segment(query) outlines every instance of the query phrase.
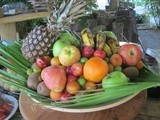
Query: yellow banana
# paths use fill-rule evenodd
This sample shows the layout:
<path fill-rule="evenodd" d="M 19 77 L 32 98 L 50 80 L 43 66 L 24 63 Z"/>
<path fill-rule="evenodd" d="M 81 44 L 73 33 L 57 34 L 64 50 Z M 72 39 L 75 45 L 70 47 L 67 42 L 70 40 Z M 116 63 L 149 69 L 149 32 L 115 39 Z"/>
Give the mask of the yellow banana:
<path fill-rule="evenodd" d="M 89 46 L 94 47 L 95 45 L 94 39 L 92 34 L 90 30 L 87 28 L 86 28 L 82 30 L 81 33 L 83 44 L 85 46 Z"/>
<path fill-rule="evenodd" d="M 96 36 L 96 49 L 103 49 L 104 47 L 105 41 L 106 43 L 106 38 L 105 34 L 101 31 L 99 31 Z"/>
<path fill-rule="evenodd" d="M 120 47 L 121 46 L 115 46 L 111 48 L 111 50 L 113 54 L 117 54 Z"/>
<path fill-rule="evenodd" d="M 112 54 L 118 53 L 118 50 L 120 46 L 118 41 L 114 39 L 110 38 L 110 39 L 106 41 L 108 42 L 106 42 L 109 46 L 112 52 Z"/>
<path fill-rule="evenodd" d="M 119 42 L 118 41 L 111 38 L 105 42 L 111 47 L 114 46 L 119 46 Z"/>
<path fill-rule="evenodd" d="M 106 53 L 108 55 L 106 56 L 111 56 L 112 54 L 111 48 L 105 43 L 103 49 Z"/>

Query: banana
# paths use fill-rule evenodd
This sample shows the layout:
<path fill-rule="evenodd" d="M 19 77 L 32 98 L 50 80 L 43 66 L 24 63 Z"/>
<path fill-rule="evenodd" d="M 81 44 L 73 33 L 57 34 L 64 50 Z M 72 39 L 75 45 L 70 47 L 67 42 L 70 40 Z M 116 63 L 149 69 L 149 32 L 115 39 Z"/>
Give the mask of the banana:
<path fill-rule="evenodd" d="M 117 40 L 117 38 L 115 34 L 111 31 L 104 31 L 105 34 L 107 38 L 111 38 L 115 40 Z"/>
<path fill-rule="evenodd" d="M 121 46 L 116 46 L 112 47 L 111 51 L 112 51 L 113 54 L 117 54 L 120 47 Z"/>
<path fill-rule="evenodd" d="M 106 41 L 106 42 L 110 48 L 112 52 L 112 54 L 118 53 L 118 50 L 120 46 L 118 40 L 117 40 L 110 38 L 110 39 Z"/>
<path fill-rule="evenodd" d="M 112 54 L 111 48 L 105 43 L 103 49 L 106 53 L 108 55 L 106 56 L 111 56 Z"/>
<path fill-rule="evenodd" d="M 82 41 L 84 46 L 90 46 L 94 48 L 95 46 L 94 38 L 91 32 L 88 28 L 86 28 L 81 31 Z"/>
<path fill-rule="evenodd" d="M 103 49 L 104 47 L 105 41 L 106 43 L 106 38 L 105 34 L 101 31 L 99 31 L 96 36 L 96 49 Z"/>

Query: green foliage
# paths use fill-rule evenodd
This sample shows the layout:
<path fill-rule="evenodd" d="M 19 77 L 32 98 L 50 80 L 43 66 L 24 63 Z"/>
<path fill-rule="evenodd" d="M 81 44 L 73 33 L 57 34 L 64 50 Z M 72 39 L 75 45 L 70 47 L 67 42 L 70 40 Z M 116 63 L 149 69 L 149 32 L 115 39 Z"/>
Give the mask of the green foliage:
<path fill-rule="evenodd" d="M 135 4 L 137 6 L 144 6 L 145 4 L 145 0 L 131 0 L 131 2 Z"/>
<path fill-rule="evenodd" d="M 146 18 L 146 15 L 144 14 L 138 15 L 140 14 L 136 14 L 136 22 L 139 24 L 144 23 Z"/>
<path fill-rule="evenodd" d="M 160 0 L 145 0 L 145 4 L 148 9 L 148 14 L 154 17 L 155 22 L 158 28 L 160 29 Z"/>

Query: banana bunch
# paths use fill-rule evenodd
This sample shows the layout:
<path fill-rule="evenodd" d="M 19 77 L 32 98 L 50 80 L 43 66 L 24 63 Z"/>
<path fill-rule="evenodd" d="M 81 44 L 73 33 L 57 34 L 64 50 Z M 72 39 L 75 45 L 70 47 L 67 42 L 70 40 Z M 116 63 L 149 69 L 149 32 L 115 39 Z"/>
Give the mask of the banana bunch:
<path fill-rule="evenodd" d="M 89 46 L 93 48 L 99 49 L 103 49 L 106 52 L 107 56 L 111 56 L 113 54 L 118 53 L 118 51 L 120 47 L 119 43 L 116 36 L 115 35 L 112 31 L 98 31 L 95 37 L 95 41 L 94 38 L 91 32 L 88 28 L 86 28 L 82 30 L 81 33 L 82 40 L 83 46 Z"/>
<path fill-rule="evenodd" d="M 88 28 L 86 28 L 81 31 L 82 41 L 84 46 L 91 46 L 93 49 L 95 47 L 95 43 L 94 38 L 91 32 Z"/>
<path fill-rule="evenodd" d="M 103 49 L 104 47 L 104 45 L 106 41 L 106 35 L 101 31 L 99 31 L 96 35 L 96 49 Z"/>
<path fill-rule="evenodd" d="M 118 53 L 118 51 L 120 47 L 119 43 L 117 39 L 117 38 L 113 32 L 109 31 L 104 31 L 104 32 L 106 36 L 106 43 L 104 47 L 104 49 L 106 52 L 107 54 L 107 51 L 109 55 L 111 55 L 117 53 Z"/>

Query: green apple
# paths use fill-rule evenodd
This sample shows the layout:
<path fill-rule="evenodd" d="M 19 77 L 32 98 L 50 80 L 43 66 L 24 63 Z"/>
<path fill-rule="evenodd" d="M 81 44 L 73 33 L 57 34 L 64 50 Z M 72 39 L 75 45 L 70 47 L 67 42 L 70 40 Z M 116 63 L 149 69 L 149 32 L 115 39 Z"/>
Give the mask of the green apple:
<path fill-rule="evenodd" d="M 128 83 L 128 79 L 125 75 L 125 74 L 120 71 L 116 71 L 112 72 L 103 78 L 102 83 L 102 87 L 105 88 L 109 88 L 110 87 L 122 85 Z"/>
<path fill-rule="evenodd" d="M 57 57 L 59 56 L 59 54 L 63 48 L 67 45 L 68 45 L 72 44 L 70 42 L 66 40 L 66 41 L 60 39 L 58 40 L 54 43 L 52 51 L 54 56 Z"/>
<path fill-rule="evenodd" d="M 68 45 L 64 47 L 61 51 L 59 55 L 59 60 L 62 65 L 67 67 L 72 65 L 77 62 L 79 62 L 81 57 L 80 50 L 76 47 L 72 45 Z"/>

